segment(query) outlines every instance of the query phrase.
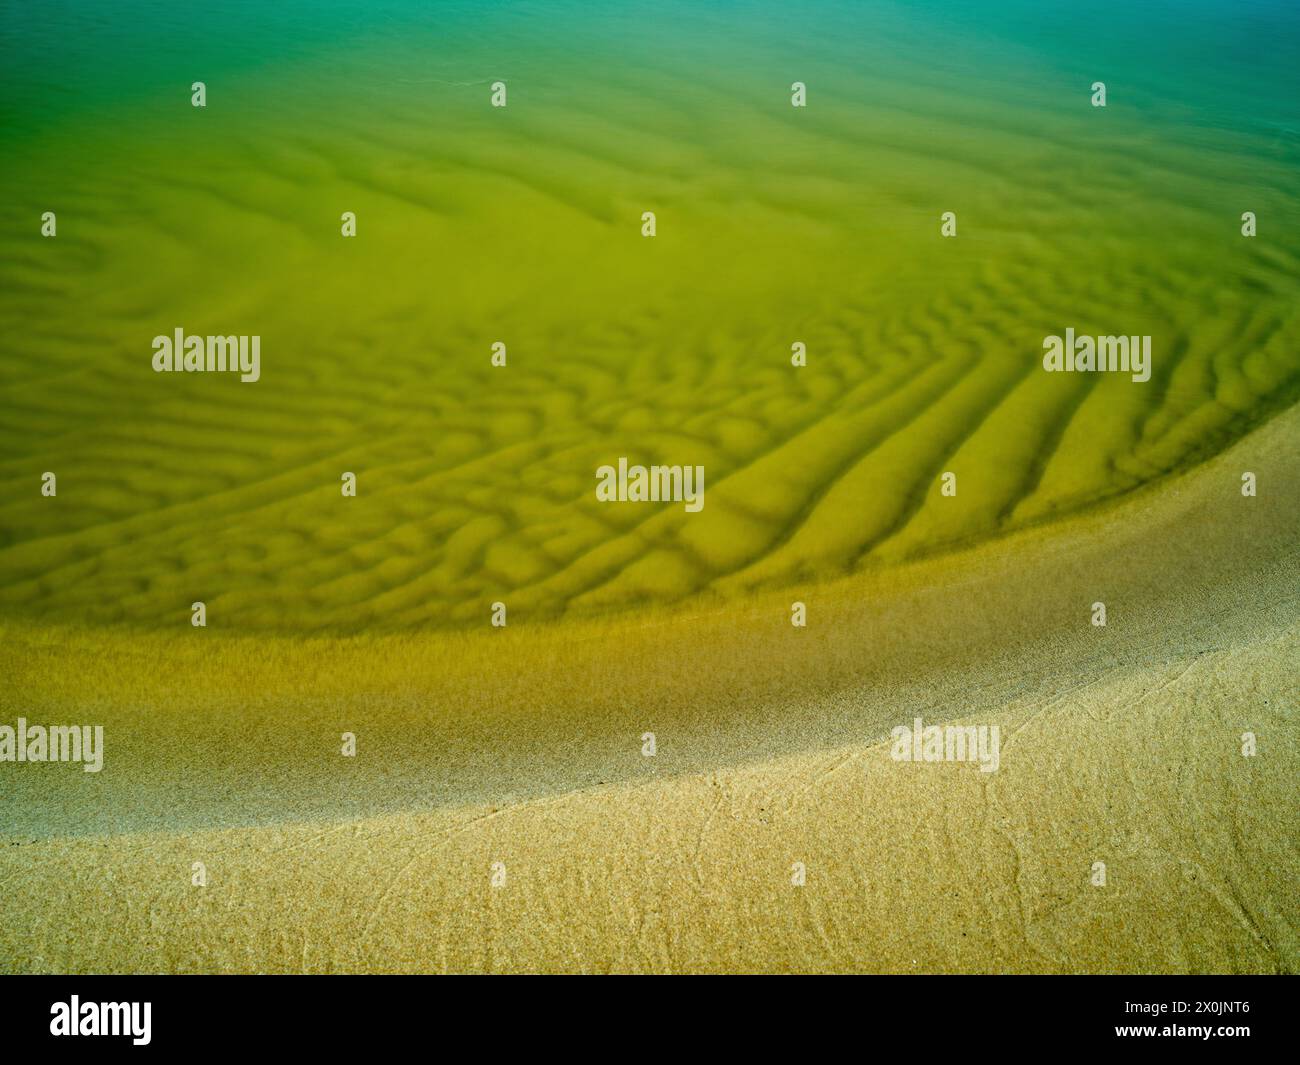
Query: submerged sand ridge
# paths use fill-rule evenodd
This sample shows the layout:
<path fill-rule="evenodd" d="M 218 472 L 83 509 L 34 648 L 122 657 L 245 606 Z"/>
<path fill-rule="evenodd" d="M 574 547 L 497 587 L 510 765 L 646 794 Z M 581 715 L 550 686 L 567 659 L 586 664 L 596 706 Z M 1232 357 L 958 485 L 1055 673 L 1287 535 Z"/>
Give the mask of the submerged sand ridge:
<path fill-rule="evenodd" d="M 0 951 L 8 969 L 754 970 L 1295 971 L 1295 816 L 1297 635 L 1297 414 L 1293 409 L 1197 470 L 1100 512 L 943 558 L 807 589 L 809 628 L 790 627 L 788 595 L 634 622 L 360 641 L 273 642 L 254 660 L 251 641 L 220 639 L 183 648 L 76 632 L 6 633 L 4 665 L 28 711 L 76 707 L 107 722 L 103 772 L 6 776 L 5 916 Z M 923 719 L 999 725 L 1003 739 L 996 773 L 967 764 L 902 764 L 890 758 L 889 728 Z M 338 756 L 338 733 L 357 733 L 358 758 Z M 1241 496 L 1240 472 L 1256 472 L 1261 494 Z M 1087 621 L 1096 599 L 1110 606 L 1104 630 Z M 209 886 L 191 886 L 192 862 L 203 861 Z M 1243 733 L 1257 736 L 1259 754 L 1242 757 Z M 656 733 L 657 756 L 641 755 L 644 732 Z"/>
<path fill-rule="evenodd" d="M 1293 411 L 1265 429 L 1247 454 L 1266 494 L 1253 500 L 1239 495 L 1241 457 L 1223 458 L 1167 487 L 1072 524 L 1035 530 L 964 554 L 695 614 L 661 614 L 615 622 L 482 630 L 478 633 L 332 640 L 232 638 L 211 629 L 168 638 L 55 630 L 36 640 L 15 631 L 9 641 L 18 712 L 58 719 L 86 699 L 86 676 L 105 678 L 94 704 L 142 772 L 116 800 L 61 820 L 59 832 L 146 827 L 185 816 L 195 824 L 282 821 L 284 788 L 294 793 L 300 817 L 366 813 L 620 780 L 646 771 L 644 760 L 625 758 L 627 737 L 656 727 L 690 739 L 666 747 L 652 764 L 656 772 L 698 770 L 816 743 L 827 746 L 880 739 L 918 712 L 945 720 L 1004 703 L 1052 678 L 1147 666 L 1167 653 L 1169 624 L 1211 649 L 1227 634 L 1286 618 L 1296 524 L 1276 492 L 1293 460 Z M 361 792 L 338 792 L 333 738 L 361 722 L 384 775 Z M 53 799 L 68 783 L 53 775 L 27 796 L 34 827 L 65 805 Z M 195 802 L 175 811 L 170 788 L 178 778 L 196 789 Z M 1109 603 L 1110 625 L 1098 630 L 1088 623 L 1096 601 Z M 810 611 L 807 629 L 790 626 L 794 594 Z M 871 692 L 844 710 L 836 701 L 854 690 Z"/>
<path fill-rule="evenodd" d="M 67 84 L 104 88 L 58 50 L 13 57 L 61 117 L 39 132 L 7 125 L 2 201 L 23 249 L 0 262 L 0 328 L 21 341 L 0 352 L 6 416 L 0 424 L 0 612 L 33 625 L 124 626 L 164 633 L 199 599 L 227 632 L 340 635 L 478 628 L 491 602 L 529 623 L 745 597 L 755 589 L 789 588 L 972 543 L 1087 507 L 1194 465 L 1297 399 L 1300 327 L 1294 154 L 1266 121 L 1288 97 L 1255 49 L 1248 84 L 1222 86 L 1227 67 L 1165 69 L 1136 38 L 1127 87 L 1104 113 L 1068 88 L 1077 76 L 1076 36 L 1054 23 L 1062 52 L 1045 54 L 1033 20 L 1002 13 L 962 41 L 926 13 L 837 4 L 774 8 L 719 50 L 719 13 L 690 4 L 651 36 L 628 10 L 555 22 L 554 52 L 505 25 L 489 36 L 431 13 L 386 39 L 304 51 L 291 13 L 266 15 L 292 61 L 212 71 L 210 107 L 172 96 L 175 56 L 146 49 L 129 64 L 136 91 L 78 115 Z M 706 471 L 705 509 L 600 503 L 593 475 L 618 458 Z M 1149 379 L 1044 371 L 1042 339 L 1070 329 L 1082 336 L 1150 336 Z M 155 372 L 151 343 L 180 328 L 190 339 L 260 337 L 257 374 Z M 1234 99 L 1247 86 L 1253 99 L 1221 126 L 1169 101 Z M 790 39 L 800 39 L 810 103 L 794 109 L 787 94 Z M 485 74 L 510 57 L 511 107 L 492 108 Z M 1188 20 L 1146 11 L 1174 41 L 1197 37 Z M 57 205 L 59 236 L 37 238 L 33 222 Z M 47 470 L 59 476 L 57 501 L 36 491 Z M 1256 238 L 1238 228 L 1246 206 L 1262 221 Z M 659 213 L 656 237 L 639 235 L 645 210 Z M 945 472 L 959 479 L 954 499 L 938 493 Z M 946 211 L 960 220 L 954 238 L 940 235 Z M 339 494 L 343 473 L 356 474 L 356 496 Z M 1090 18 L 1127 25 L 1123 7 Z M 355 216 L 356 236 L 340 233 L 343 211 Z"/>

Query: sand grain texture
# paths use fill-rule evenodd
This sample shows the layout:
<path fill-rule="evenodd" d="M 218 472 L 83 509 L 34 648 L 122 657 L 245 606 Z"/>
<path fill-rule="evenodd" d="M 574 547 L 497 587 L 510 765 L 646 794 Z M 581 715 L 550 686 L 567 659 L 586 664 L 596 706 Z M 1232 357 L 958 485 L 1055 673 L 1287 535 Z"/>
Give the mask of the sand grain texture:
<path fill-rule="evenodd" d="M 18 971 L 751 971 L 1292 972 L 1297 968 L 1295 800 L 1299 615 L 1296 592 L 1297 411 L 1290 411 L 1201 468 L 1104 511 L 939 559 L 818 588 L 806 632 L 790 628 L 783 602 L 595 626 L 335 642 L 332 653 L 292 644 L 255 663 L 238 656 L 252 641 L 222 640 L 150 663 L 137 638 L 91 650 L 84 633 L 6 634 L 3 668 L 63 678 L 26 705 L 32 719 L 91 706 L 110 723 L 106 770 L 95 778 L 65 766 L 29 766 L 0 850 L 3 966 Z M 913 717 L 1000 724 L 1005 734 L 1000 771 L 892 762 L 885 735 Z M 356 760 L 338 756 L 335 736 L 350 723 L 360 738 Z M 1112 610 L 1106 630 L 1087 624 L 1095 588 Z M 1243 499 L 1238 475 L 1256 470 L 1262 494 Z M 639 735 L 656 731 L 660 755 L 642 758 Z M 207 864 L 209 887 L 189 886 L 192 861 Z M 488 886 L 491 863 L 506 864 L 506 886 Z M 1239 753 L 1245 730 L 1259 737 L 1256 758 Z M 1095 861 L 1107 863 L 1107 887 L 1088 883 Z M 792 862 L 807 864 L 807 886 L 790 885 Z M 119 830 L 90 832 L 99 817 Z"/>

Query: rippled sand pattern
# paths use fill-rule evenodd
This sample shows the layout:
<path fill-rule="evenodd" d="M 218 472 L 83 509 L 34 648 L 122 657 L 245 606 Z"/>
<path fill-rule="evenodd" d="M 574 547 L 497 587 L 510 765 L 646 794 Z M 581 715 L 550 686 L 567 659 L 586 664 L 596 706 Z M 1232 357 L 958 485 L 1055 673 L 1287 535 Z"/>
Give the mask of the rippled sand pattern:
<path fill-rule="evenodd" d="M 133 92 L 8 134 L 0 200 L 7 252 L 0 268 L 0 610 L 42 620 L 174 627 L 200 599 L 221 629 L 342 632 L 484 624 L 491 601 L 506 601 L 516 622 L 793 587 L 954 547 L 1120 496 L 1216 452 L 1297 398 L 1300 375 L 1300 145 L 1293 125 L 1197 119 L 1111 69 L 1112 106 L 1088 107 L 1087 78 L 988 37 L 971 58 L 928 67 L 888 35 L 870 37 L 869 61 L 826 34 L 803 54 L 772 33 L 733 41 L 725 63 L 711 62 L 701 26 L 681 25 L 682 47 L 617 37 L 617 22 L 536 42 L 526 22 L 513 40 L 390 34 L 209 74 L 209 107 L 188 106 L 189 67 L 144 69 Z M 262 381 L 151 372 L 151 338 L 180 326 L 189 332 L 261 335 Z M 1041 338 L 1065 330 L 1153 336 L 1153 378 L 1042 373 Z M 596 503 L 594 470 L 617 459 L 705 466 L 706 507 Z M 488 107 L 488 83 L 508 80 L 510 106 Z M 58 239 L 38 237 L 41 211 L 58 211 Z M 1240 236 L 1241 211 L 1258 212 L 1261 238 Z M 809 108 L 788 104 L 794 78 L 809 82 Z M 939 238 L 943 210 L 958 213 L 959 237 Z M 358 213 L 357 239 L 339 237 L 343 210 Z M 38 495 L 45 470 L 59 475 L 57 500 Z M 942 472 L 958 474 L 957 498 L 938 497 Z M 508 344 L 508 367 L 489 366 L 492 342 Z M 342 472 L 358 474 L 358 498 L 340 496 Z M 658 236 L 639 236 L 644 210 L 657 212 Z M 807 344 L 808 367 L 790 367 L 792 342 Z"/>

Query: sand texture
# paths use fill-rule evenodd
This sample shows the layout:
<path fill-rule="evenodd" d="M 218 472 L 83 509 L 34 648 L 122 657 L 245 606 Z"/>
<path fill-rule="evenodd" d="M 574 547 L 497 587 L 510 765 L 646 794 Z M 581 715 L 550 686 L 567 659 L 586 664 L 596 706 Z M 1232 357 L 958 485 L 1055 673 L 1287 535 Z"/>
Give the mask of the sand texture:
<path fill-rule="evenodd" d="M 1288 490 L 1300 471 L 1294 410 L 1195 471 L 1104 511 L 952 556 L 821 587 L 808 596 L 809 628 L 792 628 L 786 601 L 613 624 L 282 644 L 199 635 L 208 643 L 5 632 L 3 666 L 28 696 L 4 709 L 38 719 L 91 707 L 107 725 L 106 769 L 92 776 L 65 765 L 31 766 L 0 852 L 4 968 L 25 971 L 762 971 L 1293 972 L 1297 967 L 1296 877 L 1297 520 Z M 1000 770 L 891 760 L 888 730 L 915 717 L 1000 724 L 1004 737 Z M 1111 607 L 1106 629 L 1089 625 L 1089 606 L 1100 598 Z M 358 757 L 340 756 L 338 735 L 356 731 Z M 1239 494 L 1244 469 L 1258 474 L 1258 498 Z M 209 885 L 191 886 L 192 862 L 205 862 Z M 658 755 L 641 755 L 642 732 L 656 732 Z M 1240 754 L 1244 731 L 1258 737 L 1257 756 Z M 1096 861 L 1107 863 L 1106 887 L 1089 881 Z M 791 884 L 793 862 L 806 864 L 806 885 Z"/>
<path fill-rule="evenodd" d="M 104 768 L 0 760 L 0 972 L 491 971 L 1296 972 L 1298 690 L 1300 686 L 1300 8 L 1280 0 L 1210 0 L 1192 5 L 1004 0 L 587 3 L 582 0 L 173 3 L 0 4 L 0 724 L 102 726 Z M 916 721 L 999 731 L 1000 764 L 898 761 L 891 733 Z M 156 337 L 258 337 L 258 377 L 154 369 Z M 618 463 L 705 471 L 703 504 L 601 500 L 598 469 Z M 1149 339 L 1149 374 L 1045 370 L 1044 342 L 1063 334 Z"/>

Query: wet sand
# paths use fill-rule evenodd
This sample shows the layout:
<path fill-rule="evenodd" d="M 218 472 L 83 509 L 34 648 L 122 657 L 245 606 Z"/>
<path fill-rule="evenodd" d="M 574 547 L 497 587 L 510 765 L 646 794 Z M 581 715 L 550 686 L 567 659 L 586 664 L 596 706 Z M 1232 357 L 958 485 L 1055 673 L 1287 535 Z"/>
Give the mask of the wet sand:
<path fill-rule="evenodd" d="M 789 625 L 790 594 L 756 596 L 737 607 L 469 633 L 279 641 L 194 632 L 171 638 L 6 626 L 0 668 L 19 682 L 3 697 L 5 716 L 105 723 L 105 770 L 93 776 L 68 765 L 27 766 L 7 780 L 0 959 L 7 971 L 716 971 L 1295 972 L 1298 958 L 1295 909 L 1298 632 L 1296 484 L 1300 417 L 1292 409 L 1204 465 L 1101 509 L 950 555 L 808 587 L 808 628 Z M 1001 768 L 892 761 L 888 731 L 915 718 L 1001 726 Z M 1242 471 L 1258 474 L 1258 498 L 1240 495 Z M 357 733 L 357 757 L 339 755 L 341 732 Z M 1092 602 L 1107 602 L 1108 626 L 1090 625 Z M 208 886 L 191 886 L 192 862 L 206 864 Z M 1242 733 L 1256 735 L 1258 755 L 1242 756 Z M 641 754 L 646 731 L 656 733 L 656 757 Z M 805 886 L 791 884 L 794 862 L 806 865 Z"/>

